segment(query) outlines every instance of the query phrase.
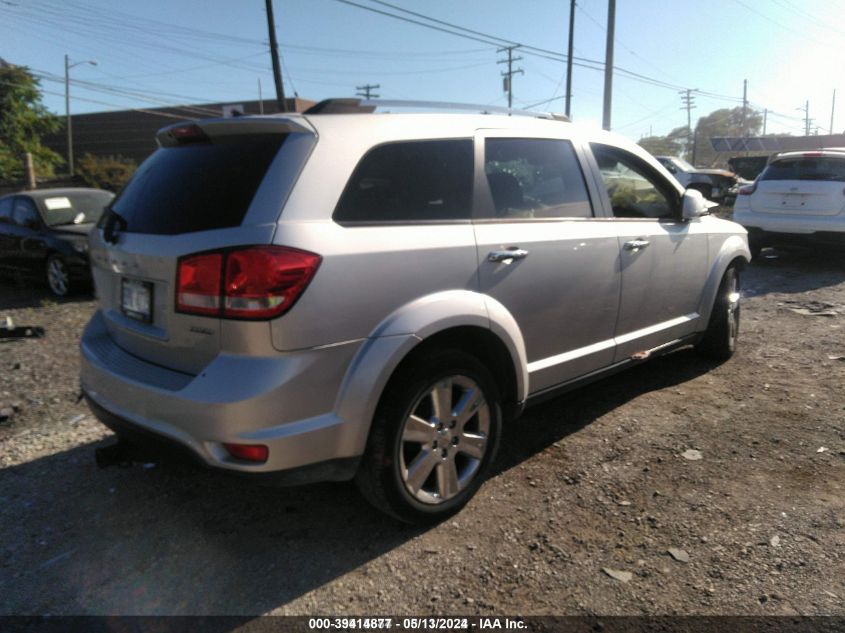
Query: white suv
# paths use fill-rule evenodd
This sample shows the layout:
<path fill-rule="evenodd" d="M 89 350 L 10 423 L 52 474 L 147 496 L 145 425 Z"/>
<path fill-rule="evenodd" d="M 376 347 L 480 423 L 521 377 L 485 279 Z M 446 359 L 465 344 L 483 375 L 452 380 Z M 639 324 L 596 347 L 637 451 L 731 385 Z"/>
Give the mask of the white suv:
<path fill-rule="evenodd" d="M 736 224 L 707 215 L 708 204 L 698 191 L 685 191 L 646 151 L 620 137 L 548 118 L 486 114 L 374 113 L 370 105 L 328 103 L 302 115 L 206 120 L 166 128 L 157 135 L 161 146 L 138 170 L 89 239 L 99 307 L 82 337 L 82 388 L 95 414 L 126 441 L 159 446 L 167 439 L 208 467 L 291 482 L 352 479 L 376 506 L 406 521 L 436 521 L 461 508 L 478 489 L 494 458 L 503 423 L 532 402 L 688 344 L 722 360 L 734 351 L 739 320 L 739 272 L 749 257 L 745 231 Z"/>
<path fill-rule="evenodd" d="M 734 208 L 734 220 L 748 229 L 752 253 L 757 254 L 762 247 L 790 243 L 823 243 L 845 245 L 845 148 L 831 148 L 817 151 L 789 152 L 775 156 L 753 184 L 740 189 Z"/>

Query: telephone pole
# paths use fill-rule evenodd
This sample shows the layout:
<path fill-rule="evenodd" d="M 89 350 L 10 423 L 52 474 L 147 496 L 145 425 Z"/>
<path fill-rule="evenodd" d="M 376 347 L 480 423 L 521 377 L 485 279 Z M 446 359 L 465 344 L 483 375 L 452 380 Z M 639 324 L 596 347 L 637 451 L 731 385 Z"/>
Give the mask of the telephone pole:
<path fill-rule="evenodd" d="M 608 16 L 606 48 L 604 87 L 603 118 L 603 130 L 611 130 L 612 79 L 613 77 L 613 65 L 615 22 L 615 0 L 608 0 Z"/>
<path fill-rule="evenodd" d="M 282 80 L 281 69 L 278 54 L 278 50 L 272 0 L 265 0 L 268 25 L 271 57 L 279 111 L 286 112 L 284 88 Z"/>
<path fill-rule="evenodd" d="M 512 108 L 513 91 L 512 88 L 512 79 L 515 74 L 525 74 L 522 69 L 513 70 L 513 62 L 521 60 L 523 57 L 513 57 L 513 51 L 520 45 L 514 45 L 497 50 L 497 53 L 507 52 L 507 60 L 498 60 L 496 64 L 507 64 L 508 70 L 501 73 L 504 78 L 503 85 L 504 89 L 508 94 L 508 109 Z"/>
<path fill-rule="evenodd" d="M 381 88 L 379 84 L 372 85 L 370 84 L 366 84 L 362 86 L 356 86 L 356 96 L 360 96 L 368 100 L 372 97 L 377 98 L 381 95 L 375 94 L 372 91 L 375 89 Z"/>
<path fill-rule="evenodd" d="M 810 136 L 811 119 L 809 117 L 809 101 L 807 100 L 805 104 L 804 108 L 796 108 L 804 111 L 805 117 L 805 136 Z"/>
<path fill-rule="evenodd" d="M 571 119 L 572 76 L 573 66 L 574 30 L 574 20 L 575 16 L 576 0 L 570 0 L 569 31 L 567 59 L 566 84 L 565 115 Z"/>
<path fill-rule="evenodd" d="M 766 135 L 767 123 L 767 119 L 768 109 L 764 109 L 763 126 L 762 135 L 764 136 Z"/>
<path fill-rule="evenodd" d="M 686 150 L 687 158 L 690 154 L 690 150 L 693 146 L 691 120 L 691 110 L 695 108 L 695 97 L 692 95 L 693 89 L 687 89 L 679 92 L 683 105 L 682 110 L 686 108 L 687 114 L 687 146 Z"/>
<path fill-rule="evenodd" d="M 743 79 L 743 94 L 742 117 L 742 121 L 741 126 L 742 136 L 748 136 L 747 123 L 747 111 L 748 107 L 747 94 L 747 79 Z"/>

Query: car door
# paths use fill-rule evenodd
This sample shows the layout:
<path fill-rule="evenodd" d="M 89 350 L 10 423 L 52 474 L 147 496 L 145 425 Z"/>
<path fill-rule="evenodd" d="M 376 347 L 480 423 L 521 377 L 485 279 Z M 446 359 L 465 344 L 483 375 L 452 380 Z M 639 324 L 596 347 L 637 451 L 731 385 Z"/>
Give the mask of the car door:
<path fill-rule="evenodd" d="M 698 310 L 707 270 L 707 235 L 699 220 L 685 221 L 680 218 L 680 191 L 644 158 L 619 147 L 591 142 L 590 149 L 602 185 L 603 203 L 618 238 L 621 285 L 619 312 L 615 333 L 617 343 L 615 361 L 619 362 L 691 334 L 695 331 L 699 317 Z"/>
<path fill-rule="evenodd" d="M 12 254 L 13 263 L 16 268 L 38 275 L 41 273 L 46 253 L 45 248 L 43 224 L 33 201 L 26 196 L 17 196 L 14 203 L 12 217 L 14 224 L 14 234 Z"/>
<path fill-rule="evenodd" d="M 620 288 L 617 240 L 611 224 L 594 219 L 592 201 L 598 192 L 583 176 L 580 144 L 568 139 L 516 134 L 512 131 L 480 130 L 476 138 L 476 174 L 474 227 L 478 249 L 479 282 L 481 291 L 503 305 L 516 320 L 526 345 L 530 395 L 612 364 L 614 354 L 614 334 Z"/>
<path fill-rule="evenodd" d="M 0 269 L 4 269 L 10 266 L 10 260 L 14 239 L 11 226 L 12 220 L 11 216 L 13 206 L 14 196 L 8 196 L 0 199 Z"/>

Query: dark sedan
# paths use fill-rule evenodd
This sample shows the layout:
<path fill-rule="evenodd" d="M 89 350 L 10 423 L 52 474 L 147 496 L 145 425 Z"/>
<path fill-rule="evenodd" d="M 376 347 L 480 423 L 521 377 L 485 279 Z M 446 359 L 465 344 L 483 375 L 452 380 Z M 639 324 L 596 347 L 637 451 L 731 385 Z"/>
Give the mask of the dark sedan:
<path fill-rule="evenodd" d="M 74 188 L 27 191 L 0 197 L 0 272 L 21 274 L 45 281 L 55 296 L 66 296 L 76 282 L 90 282 L 87 236 L 115 195 L 110 192 L 98 189 Z"/>

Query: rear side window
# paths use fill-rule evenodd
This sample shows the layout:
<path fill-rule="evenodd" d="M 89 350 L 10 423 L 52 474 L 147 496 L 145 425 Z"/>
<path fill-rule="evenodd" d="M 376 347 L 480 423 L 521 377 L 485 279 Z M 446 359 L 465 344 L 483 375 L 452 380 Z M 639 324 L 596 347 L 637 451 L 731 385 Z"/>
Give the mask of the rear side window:
<path fill-rule="evenodd" d="M 760 176 L 760 180 L 800 180 L 845 181 L 845 160 L 821 157 L 815 158 L 802 157 L 794 159 L 779 160 L 769 165 Z"/>
<path fill-rule="evenodd" d="M 485 172 L 493 200 L 496 218 L 537 218 L 592 217 L 592 211 L 583 175 L 572 145 L 569 141 L 548 139 L 489 138 L 485 142 Z"/>
<path fill-rule="evenodd" d="M 392 143 L 375 147 L 366 154 L 355 169 L 335 210 L 333 218 L 338 222 L 389 222 L 467 220 L 471 217 L 473 169 L 473 144 L 471 139 L 418 141 Z"/>
<path fill-rule="evenodd" d="M 153 234 L 176 234 L 240 226 L 251 202 L 272 161 L 280 149 L 285 136 L 239 136 L 218 138 L 208 142 L 160 148 L 142 164 L 132 179 L 112 205 L 112 209 L 126 221 L 125 232 Z"/>

